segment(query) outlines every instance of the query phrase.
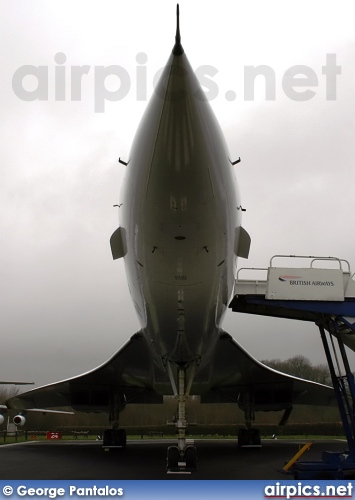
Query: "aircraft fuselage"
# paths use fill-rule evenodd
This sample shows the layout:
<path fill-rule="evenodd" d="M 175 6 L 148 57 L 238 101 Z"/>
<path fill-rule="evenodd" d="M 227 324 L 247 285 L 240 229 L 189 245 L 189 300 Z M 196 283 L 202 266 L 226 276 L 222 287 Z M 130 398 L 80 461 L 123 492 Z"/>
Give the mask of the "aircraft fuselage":
<path fill-rule="evenodd" d="M 125 234 L 127 252 L 125 256 L 126 269 L 130 291 L 145 337 L 157 357 L 185 366 L 195 359 L 204 362 L 205 355 L 212 350 L 218 334 L 222 318 L 233 290 L 236 264 L 235 245 L 235 230 L 240 224 L 240 205 L 235 178 L 225 142 L 219 126 L 185 55 L 176 56 L 172 54 L 140 124 L 132 148 L 122 191 L 120 222 Z"/>

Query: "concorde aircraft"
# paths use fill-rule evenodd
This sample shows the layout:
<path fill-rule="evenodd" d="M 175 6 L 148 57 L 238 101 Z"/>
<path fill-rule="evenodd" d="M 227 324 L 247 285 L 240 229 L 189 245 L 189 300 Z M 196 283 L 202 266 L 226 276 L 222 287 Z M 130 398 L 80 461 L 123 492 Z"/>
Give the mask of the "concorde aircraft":
<path fill-rule="evenodd" d="M 177 446 L 168 447 L 167 468 L 174 471 L 182 462 L 191 471 L 196 467 L 196 449 L 185 438 L 186 427 L 185 402 L 189 395 L 200 395 L 202 403 L 235 402 L 245 413 L 246 427 L 239 432 L 239 444 L 260 444 L 260 435 L 251 425 L 256 411 L 285 410 L 284 423 L 295 403 L 327 405 L 334 396 L 331 388 L 286 375 L 269 368 L 254 359 L 220 326 L 232 295 L 235 281 L 237 257 L 248 258 L 250 237 L 241 224 L 242 209 L 235 178 L 235 171 L 221 130 L 181 45 L 178 7 L 175 45 L 138 128 L 126 166 L 126 173 L 121 192 L 120 226 L 113 234 L 110 241 L 113 259 L 124 258 L 129 288 L 141 327 L 109 360 L 97 368 L 79 376 L 31 390 L 8 400 L 6 404 L 23 416 L 27 409 L 70 406 L 75 410 L 108 413 L 109 425 L 103 436 L 103 447 L 125 447 L 126 437 L 124 429 L 119 428 L 119 413 L 130 403 L 162 403 L 164 395 L 175 395 L 177 402 Z"/>

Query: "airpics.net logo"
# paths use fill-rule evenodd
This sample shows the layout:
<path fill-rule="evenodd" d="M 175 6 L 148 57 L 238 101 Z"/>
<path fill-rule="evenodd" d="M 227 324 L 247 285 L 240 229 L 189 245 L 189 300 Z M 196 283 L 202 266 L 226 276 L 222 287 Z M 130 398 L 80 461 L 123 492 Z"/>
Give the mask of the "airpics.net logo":
<path fill-rule="evenodd" d="M 300 482 L 296 484 L 287 485 L 277 482 L 272 485 L 267 485 L 264 489 L 264 498 L 285 499 L 289 500 L 293 498 L 303 498 L 307 499 L 314 498 L 330 498 L 334 499 L 347 498 L 351 499 L 353 492 L 353 484 L 350 482 L 342 484 L 325 484 L 321 485 L 313 484 L 311 485 Z"/>
<path fill-rule="evenodd" d="M 12 75 L 12 89 L 16 96 L 23 101 L 81 101 L 84 87 L 90 89 L 95 113 L 103 113 L 107 102 L 121 101 L 132 92 L 137 101 L 147 101 L 148 86 L 147 54 L 141 52 L 136 55 L 136 69 L 131 74 L 122 65 L 103 65 L 71 65 L 65 53 L 59 52 L 54 55 L 54 65 L 22 65 Z M 203 92 L 196 91 L 195 98 L 203 100 L 213 100 L 220 96 L 231 102 L 237 99 L 247 101 L 255 101 L 255 87 L 257 82 L 262 82 L 266 101 L 276 101 L 276 84 L 280 77 L 270 65 L 244 66 L 243 83 L 238 82 L 238 88 L 242 89 L 239 93 L 232 89 L 222 91 L 215 80 L 218 69 L 210 65 L 202 65 L 195 69 L 195 73 L 203 88 Z M 336 53 L 325 54 L 325 63 L 318 72 L 306 65 L 295 65 L 288 68 L 281 77 L 282 92 L 290 100 L 303 102 L 315 98 L 320 85 L 325 85 L 325 100 L 330 101 L 336 100 L 337 92 L 337 78 L 342 71 L 336 60 Z M 166 99 L 177 100 L 183 98 L 185 92 L 182 87 L 162 96 Z M 157 84 L 164 68 L 160 68 L 151 79 L 154 90 L 159 95 Z M 177 66 L 171 66 L 177 77 L 184 77 L 184 70 Z M 167 89 L 168 76 L 163 84 L 163 90 Z"/>

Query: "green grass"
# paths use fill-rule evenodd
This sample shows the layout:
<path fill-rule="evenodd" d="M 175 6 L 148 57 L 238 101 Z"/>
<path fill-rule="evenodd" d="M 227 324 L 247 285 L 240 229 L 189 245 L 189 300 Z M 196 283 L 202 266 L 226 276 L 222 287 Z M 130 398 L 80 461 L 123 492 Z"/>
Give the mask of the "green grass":
<path fill-rule="evenodd" d="M 282 435 L 277 436 L 277 440 L 313 441 L 326 440 L 346 439 L 345 436 L 313 435 Z M 24 435 L 20 435 L 16 437 L 6 437 L 5 442 L 2 436 L 0 439 L 0 445 L 28 442 L 43 441 L 48 441 L 45 435 L 36 436 L 36 439 L 32 439 L 29 434 L 27 441 Z M 193 439 L 229 439 L 237 441 L 237 437 L 234 435 L 215 435 L 190 435 L 186 438 Z M 88 441 L 97 439 L 97 434 L 86 437 L 79 435 L 76 439 L 71 435 L 63 435 L 61 440 L 77 442 L 78 441 Z M 144 433 L 143 440 L 158 440 L 162 438 L 159 436 L 150 436 Z M 128 435 L 126 440 L 141 440 L 142 438 L 140 434 L 138 435 Z M 164 435 L 163 439 L 175 440 L 177 435 L 172 434 L 170 435 Z M 263 439 L 271 439 L 271 435 L 265 435 L 260 437 Z"/>
<path fill-rule="evenodd" d="M 281 436 L 277 436 L 277 440 L 300 440 L 304 441 L 311 440 L 309 441 L 326 440 L 335 440 L 342 439 L 340 440 L 346 439 L 346 437 L 341 435 L 279 435 Z M 269 436 L 263 436 L 260 438 L 265 439 L 271 439 L 271 437 Z"/>
<path fill-rule="evenodd" d="M 28 442 L 47 441 L 46 435 L 39 435 L 34 439 L 29 435 L 27 441 L 24 435 L 20 435 L 16 437 L 14 436 L 6 437 L 5 441 L 2 436 L 0 439 L 0 445 L 9 444 Z M 64 435 L 60 440 L 81 441 L 96 440 L 97 435 L 87 436 L 89 437 L 79 436 L 75 438 L 71 435 Z M 57 440 L 52 440 L 55 441 Z"/>

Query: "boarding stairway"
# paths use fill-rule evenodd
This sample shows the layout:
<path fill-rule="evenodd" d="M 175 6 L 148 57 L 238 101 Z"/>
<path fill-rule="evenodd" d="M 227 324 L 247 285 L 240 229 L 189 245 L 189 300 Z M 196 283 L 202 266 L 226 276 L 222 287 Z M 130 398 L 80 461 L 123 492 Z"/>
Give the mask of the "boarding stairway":
<path fill-rule="evenodd" d="M 349 264 L 346 260 L 330 257 L 276 255 L 271 258 L 269 268 L 242 268 L 238 270 L 235 286 L 235 295 L 229 306 L 235 312 L 314 322 L 318 326 L 330 372 L 336 397 L 348 444 L 348 450 L 344 453 L 323 452 L 321 462 L 296 462 L 292 468 L 292 473 L 296 479 L 314 479 L 320 477 L 343 478 L 355 470 L 355 382 L 354 375 L 351 371 L 344 344 L 355 352 L 355 283 Z M 262 279 L 252 279 L 244 277 L 247 273 L 254 276 L 264 275 Z M 276 266 L 275 261 L 287 263 L 282 266 Z"/>

